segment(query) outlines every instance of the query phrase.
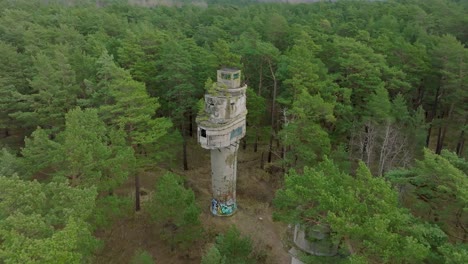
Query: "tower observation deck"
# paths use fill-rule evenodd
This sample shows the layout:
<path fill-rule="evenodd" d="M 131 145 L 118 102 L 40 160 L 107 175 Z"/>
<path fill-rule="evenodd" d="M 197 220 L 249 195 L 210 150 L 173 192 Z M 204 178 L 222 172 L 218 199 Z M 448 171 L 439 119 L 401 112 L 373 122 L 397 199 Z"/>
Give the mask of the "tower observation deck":
<path fill-rule="evenodd" d="M 246 117 L 247 113 L 246 104 L 246 85 L 241 86 L 241 71 L 236 69 L 225 68 L 217 71 L 217 81 L 214 87 L 205 94 L 205 108 L 203 113 L 197 116 L 198 133 L 197 133 L 198 141 L 202 147 L 211 151 L 212 200 L 211 203 L 211 211 L 214 215 L 221 216 L 228 216 L 233 214 L 237 210 L 236 197 L 237 159 L 237 152 L 240 139 L 245 136 L 246 128 Z"/>

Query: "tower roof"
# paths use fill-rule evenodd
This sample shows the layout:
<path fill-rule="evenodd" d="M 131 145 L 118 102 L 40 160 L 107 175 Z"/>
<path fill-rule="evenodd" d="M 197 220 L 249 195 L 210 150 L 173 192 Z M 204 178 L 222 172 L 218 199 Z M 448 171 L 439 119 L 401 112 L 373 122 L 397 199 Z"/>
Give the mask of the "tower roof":
<path fill-rule="evenodd" d="M 229 68 L 223 68 L 217 71 L 217 82 L 219 87 L 225 86 L 229 89 L 236 89 L 240 88 L 241 84 L 241 72 L 239 69 Z"/>
<path fill-rule="evenodd" d="M 220 69 L 220 71 L 227 72 L 231 72 L 231 73 L 239 71 L 239 69 L 235 68 L 224 67 Z"/>

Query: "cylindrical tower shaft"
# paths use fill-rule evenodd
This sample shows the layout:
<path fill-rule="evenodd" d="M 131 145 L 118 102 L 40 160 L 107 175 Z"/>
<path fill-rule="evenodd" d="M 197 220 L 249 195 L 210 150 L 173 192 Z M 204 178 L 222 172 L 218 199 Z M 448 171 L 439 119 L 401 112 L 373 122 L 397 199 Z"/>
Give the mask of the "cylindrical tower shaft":
<path fill-rule="evenodd" d="M 207 88 L 207 92 L 204 97 L 205 105 L 204 111 L 199 112 L 197 117 L 198 131 L 197 133 L 198 141 L 202 147 L 211 151 L 211 161 L 212 191 L 213 197 L 211 203 L 211 212 L 217 216 L 228 216 L 233 214 L 237 210 L 236 197 L 237 157 L 237 152 L 240 139 L 244 137 L 246 132 L 246 117 L 247 113 L 246 104 L 246 85 L 241 85 L 241 70 L 225 68 L 217 71 L 217 82 L 212 86 Z"/>
<path fill-rule="evenodd" d="M 237 143 L 229 147 L 220 148 L 211 150 L 212 189 L 213 197 L 211 206 L 211 210 L 214 215 L 227 216 L 232 215 L 237 208 L 236 199 L 236 189 L 237 167 L 237 159 L 238 141 Z"/>

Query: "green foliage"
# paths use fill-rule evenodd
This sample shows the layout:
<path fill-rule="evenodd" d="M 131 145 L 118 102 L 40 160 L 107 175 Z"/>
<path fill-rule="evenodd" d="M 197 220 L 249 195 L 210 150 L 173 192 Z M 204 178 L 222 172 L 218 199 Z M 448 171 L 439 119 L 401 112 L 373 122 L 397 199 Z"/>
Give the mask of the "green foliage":
<path fill-rule="evenodd" d="M 54 141 L 50 140 L 46 132 L 43 129 L 39 128 L 33 132 L 29 138 L 25 138 L 25 146 L 21 152 L 24 158 L 24 163 L 25 177 L 30 177 L 36 173 L 44 170 L 48 168 L 59 159 L 65 157 L 60 155 L 61 144 Z"/>
<path fill-rule="evenodd" d="M 96 210 L 92 216 L 90 221 L 94 228 L 98 229 L 101 228 L 107 228 L 111 226 L 116 220 L 124 218 L 132 214 L 132 199 L 126 197 L 122 197 L 115 195 L 108 195 L 100 198 L 96 200 Z"/>
<path fill-rule="evenodd" d="M 221 254 L 218 249 L 214 244 L 213 246 L 211 246 L 202 258 L 201 263 L 202 264 L 225 264 L 225 259 Z"/>
<path fill-rule="evenodd" d="M 219 254 L 223 257 L 220 263 L 231 264 L 243 264 L 254 263 L 254 261 L 251 257 L 252 249 L 252 240 L 248 237 L 242 237 L 239 231 L 235 226 L 231 226 L 224 234 L 217 236 L 216 241 L 215 247 L 219 250 Z"/>
<path fill-rule="evenodd" d="M 466 160 L 466 159 L 458 157 L 456 154 L 447 150 L 442 150 L 441 156 L 448 161 L 449 161 L 449 163 L 461 171 L 466 175 L 468 175 L 468 163 Z"/>
<path fill-rule="evenodd" d="M 76 82 L 75 73 L 71 66 L 66 51 L 67 47 L 62 48 L 57 48 L 51 57 L 40 52 L 33 61 L 35 71 L 37 72 L 29 84 L 31 91 L 24 93 L 16 92 L 12 94 L 19 103 L 16 107 L 17 111 L 9 115 L 25 125 L 25 126 L 32 127 L 40 126 L 49 129 L 56 130 L 64 126 L 64 115 L 67 111 L 75 106 L 79 91 L 79 88 Z"/>
<path fill-rule="evenodd" d="M 375 89 L 375 93 L 370 96 L 368 105 L 369 115 L 371 120 L 375 122 L 380 122 L 385 121 L 390 118 L 390 111 L 392 110 L 392 106 L 388 96 L 388 92 L 384 87 L 379 87 Z"/>
<path fill-rule="evenodd" d="M 152 255 L 149 252 L 141 250 L 137 250 L 132 258 L 130 262 L 130 264 L 154 264 L 155 262 L 153 259 Z"/>
<path fill-rule="evenodd" d="M 435 154 L 426 148 L 424 151 L 424 159 L 417 161 L 413 168 L 405 170 L 398 170 L 389 172 L 386 176 L 393 182 L 398 185 L 408 189 L 404 194 L 404 198 L 409 200 L 407 206 L 416 214 L 428 222 L 436 224 L 445 232 L 449 234 L 453 232 L 467 234 L 459 225 L 467 221 L 466 211 L 468 202 L 468 181 L 467 174 L 456 167 L 462 168 L 466 161 L 454 157 L 454 154 L 446 152 L 441 156 Z"/>
<path fill-rule="evenodd" d="M 247 97 L 247 107 L 248 111 L 247 118 L 247 122 L 249 125 L 249 130 L 256 132 L 250 132 L 246 134 L 246 140 L 249 142 L 253 142 L 257 143 L 259 138 L 269 133 L 265 130 L 269 129 L 264 125 L 263 121 L 266 115 L 266 101 L 264 97 L 257 95 L 249 86 L 246 93 Z"/>
<path fill-rule="evenodd" d="M 216 94 L 216 92 L 217 84 L 210 78 L 208 78 L 205 83 L 205 86 L 204 86 L 206 93 L 211 94 Z M 203 101 L 204 103 L 204 100 Z M 203 108 L 204 110 L 204 107 Z"/>
<path fill-rule="evenodd" d="M 257 127 L 261 125 L 261 121 L 265 116 L 266 100 L 262 97 L 256 94 L 252 89 L 248 87 L 246 94 L 247 96 L 247 105 L 248 113 L 247 117 L 250 122 L 248 123 L 251 124 Z"/>
<path fill-rule="evenodd" d="M 287 88 L 282 94 L 280 101 L 284 106 L 283 115 L 283 128 L 280 134 L 283 144 L 292 149 L 286 155 L 287 162 L 290 165 L 300 167 L 304 165 L 311 165 L 318 161 L 320 157 L 330 154 L 331 145 L 329 133 L 325 127 L 332 124 L 336 121 L 335 113 L 336 99 L 333 94 L 340 93 L 340 89 L 332 83 L 327 75 L 327 71 L 321 60 L 316 55 L 321 49 L 306 32 L 301 31 L 295 41 L 295 45 L 290 49 L 282 59 L 281 66 L 279 71 L 283 77 Z"/>
<path fill-rule="evenodd" d="M 267 39 L 272 43 L 279 49 L 284 50 L 289 43 L 287 41 L 287 36 L 289 29 L 288 23 L 285 17 L 277 13 L 269 14 L 269 17 L 265 24 L 265 34 Z"/>
<path fill-rule="evenodd" d="M 369 263 L 364 260 L 366 259 L 356 255 L 346 258 L 341 257 L 343 256 L 317 256 L 309 254 L 303 253 L 298 256 L 301 261 L 306 264 L 316 264 L 314 263 L 332 264 L 353 263 L 353 261 L 356 262 L 359 258 L 363 259 L 362 263 L 366 264 Z"/>
<path fill-rule="evenodd" d="M 465 263 L 468 259 L 468 248 L 466 244 L 459 244 L 454 246 L 450 244 L 446 244 L 439 248 L 439 249 L 444 257 L 444 259 L 445 263 L 450 264 Z"/>
<path fill-rule="evenodd" d="M 21 165 L 21 160 L 5 148 L 0 149 L 0 175 L 14 175 L 15 173 L 19 173 L 22 166 Z"/>
<path fill-rule="evenodd" d="M 131 145 L 156 143 L 155 142 L 164 135 L 171 124 L 166 118 L 154 118 L 156 111 L 160 106 L 156 98 L 149 97 L 144 84 L 133 80 L 128 72 L 117 66 L 113 61 L 113 57 L 104 52 L 98 62 L 99 68 L 98 75 L 99 81 L 98 86 L 100 89 L 96 93 L 99 99 L 100 109 L 100 113 L 107 122 L 116 126 L 127 133 L 127 138 Z"/>
<path fill-rule="evenodd" d="M 167 87 L 170 89 L 165 89 L 161 96 L 164 100 L 165 105 L 163 107 L 167 115 L 171 117 L 176 124 L 180 124 L 186 120 L 185 115 L 190 109 L 194 109 L 196 102 L 195 95 L 197 91 L 195 85 L 193 64 L 191 60 L 191 55 L 185 47 L 175 39 L 171 39 L 162 46 L 163 52 L 161 59 L 158 63 L 159 73 L 157 77 L 161 87 Z"/>
<path fill-rule="evenodd" d="M 5 128 L 12 128 L 20 126 L 20 123 L 11 118 L 10 114 L 12 114 L 21 109 L 23 109 L 24 105 L 18 103 L 16 96 L 18 92 L 27 92 L 28 82 L 27 80 L 31 78 L 30 72 L 32 71 L 28 57 L 24 54 L 19 53 L 15 47 L 0 40 L 0 61 L 2 61 L 0 68 L 0 93 L 0 127 Z"/>
<path fill-rule="evenodd" d="M 468 52 L 464 45 L 458 39 L 451 35 L 447 34 L 436 39 L 436 46 L 434 50 L 434 62 L 441 77 L 440 88 L 445 92 L 441 98 L 440 102 L 447 107 L 452 103 L 457 106 L 451 106 L 453 113 L 457 115 L 466 112 L 466 106 L 459 101 L 468 96 L 466 90 L 464 88 L 468 78 L 466 74 L 468 71 L 468 65 L 467 61 L 468 57 Z"/>
<path fill-rule="evenodd" d="M 41 184 L 36 181 L 23 181 L 16 177 L 8 177 L 0 176 L 0 186 L 2 190 L 0 194 L 0 239 L 2 243 L 0 247 L 0 261 L 6 263 L 80 263 L 88 261 L 97 245 L 97 241 L 92 235 L 90 225 L 86 222 L 94 210 L 96 194 L 96 188 L 83 189 L 73 188 L 64 183 L 57 183 Z"/>
<path fill-rule="evenodd" d="M 97 62 L 98 68 L 96 90 L 91 93 L 92 98 L 91 102 L 99 107 L 99 113 L 108 125 L 115 127 L 120 133 L 124 133 L 125 140 L 120 141 L 124 144 L 131 147 L 134 152 L 129 161 L 136 161 L 137 165 L 130 168 L 139 167 L 150 164 L 155 161 L 153 158 L 159 158 L 165 155 L 160 155 L 158 147 L 172 140 L 174 138 L 164 139 L 167 133 L 172 124 L 169 119 L 162 117 L 156 117 L 156 111 L 159 109 L 160 105 L 157 99 L 149 96 L 144 83 L 133 80 L 129 72 L 117 66 L 114 62 L 113 57 L 106 52 L 103 53 Z"/>
<path fill-rule="evenodd" d="M 291 170 L 285 178 L 285 187 L 277 192 L 274 202 L 277 209 L 274 214 L 275 219 L 291 223 L 297 223 L 307 227 L 322 223 L 330 225 L 335 242 L 343 241 L 342 247 L 356 258 L 372 263 L 421 262 L 428 257 L 429 249 L 426 235 L 416 236 L 416 230 L 420 225 L 409 213 L 398 206 L 397 193 L 381 178 L 374 178 L 364 164 L 360 163 L 355 177 L 342 173 L 331 160 L 326 160 L 314 169 L 305 167 L 303 175 Z"/>
<path fill-rule="evenodd" d="M 22 152 L 29 174 L 42 173 L 44 169 L 52 170 L 53 176 L 57 178 L 68 178 L 72 186 L 96 186 L 99 191 L 111 191 L 125 181 L 134 167 L 133 150 L 126 145 L 123 133 L 119 131 L 109 130 L 99 118 L 95 109 L 82 110 L 77 108 L 67 113 L 65 130 L 58 135 L 56 141 L 50 140 L 42 129 L 36 130 L 30 138 L 26 140 L 26 145 Z"/>
<path fill-rule="evenodd" d="M 241 59 L 244 78 L 250 87 L 257 90 L 257 96 L 265 96 L 266 92 L 271 92 L 271 89 L 267 88 L 271 85 L 270 80 L 272 72 L 280 57 L 280 52 L 271 42 L 263 41 L 260 37 L 259 32 L 251 28 L 241 34 L 239 40 L 233 44 L 233 48 L 237 53 L 241 55 Z"/>
<path fill-rule="evenodd" d="M 67 180 L 72 187 L 95 187 L 102 195 L 96 202 L 96 208 L 91 221 L 95 228 L 107 226 L 117 217 L 125 215 L 128 211 L 130 201 L 116 196 L 105 196 L 111 193 L 126 180 L 135 167 L 135 159 L 133 149 L 126 144 L 124 132 L 107 128 L 104 123 L 100 120 L 96 109 L 89 109 L 83 110 L 77 108 L 67 112 L 65 130 L 57 135 L 56 140 L 51 140 L 43 129 L 37 129 L 30 138 L 26 138 L 26 146 L 22 151 L 23 159 L 18 159 L 22 166 L 19 172 L 25 172 L 27 177 L 39 176 L 48 180 L 60 182 Z"/>
<path fill-rule="evenodd" d="M 227 230 L 225 234 L 221 234 L 216 237 L 216 241 L 214 245 L 210 247 L 202 258 L 202 264 L 241 264 L 256 263 L 252 256 L 253 251 L 252 242 L 250 238 L 241 236 L 239 230 L 233 225 Z"/>
<path fill-rule="evenodd" d="M 183 249 L 187 248 L 201 236 L 203 230 L 199 218 L 201 212 L 195 202 L 195 197 L 193 191 L 184 187 L 182 180 L 179 176 L 171 173 L 166 173 L 157 182 L 154 193 L 150 202 L 149 209 L 152 218 L 158 225 L 161 230 L 162 237 L 168 242 L 172 249 L 177 246 Z"/>
<path fill-rule="evenodd" d="M 121 46 L 119 47 L 117 56 L 119 64 L 124 68 L 129 70 L 134 79 L 140 82 L 144 82 L 150 91 L 156 88 L 156 83 L 154 71 L 161 53 L 161 46 L 167 37 L 164 32 L 162 32 L 148 23 L 142 23 L 137 26 L 135 26 L 128 30 L 125 37 L 123 38 Z"/>
<path fill-rule="evenodd" d="M 0 1 L 0 145 L 10 149 L 0 153 L 0 173 L 28 178 L 68 182 L 79 188 L 95 186 L 100 194 L 92 223 L 98 226 L 108 225 L 112 214 L 125 215 L 129 201 L 109 194 L 124 182 L 135 167 L 173 159 L 178 144 L 186 144 L 199 100 L 205 92 L 203 83 L 209 78 L 214 79 L 217 67 L 239 67 L 248 89 L 248 141 L 263 140 L 264 128 L 270 125 L 279 145 L 274 154 L 286 168 L 292 167 L 300 171 L 304 165 L 315 166 L 328 154 L 345 172 L 355 168 L 360 158 L 376 176 L 399 167 L 406 168 L 388 174 L 399 188 L 402 202 L 417 216 L 432 223 L 424 224 L 406 215 L 403 209 L 394 211 L 394 194 L 372 180 L 367 185 L 340 172 L 342 180 L 331 180 L 344 194 L 335 193 L 324 180 L 310 188 L 321 193 L 325 187 L 339 203 L 320 196 L 308 201 L 315 206 L 319 198 L 332 208 L 341 208 L 344 212 L 323 209 L 320 213 L 342 234 L 349 235 L 348 243 L 357 253 L 350 258 L 350 262 L 403 262 L 409 259 L 405 252 L 415 256 L 410 262 L 464 262 L 464 249 L 447 243 L 463 239 L 466 219 L 466 161 L 457 157 L 466 157 L 467 103 L 467 1 L 437 0 L 382 1 L 322 1 L 318 3 L 296 5 L 261 3 L 255 1 L 209 0 L 207 6 L 187 5 L 187 1 L 132 1 L 114 0 L 86 1 L 66 0 L 34 1 Z M 368 190 L 380 190 L 385 199 L 372 193 L 356 199 Z M 423 144 L 442 156 L 422 153 Z M 144 8 L 163 2 L 182 5 Z M 419 247 L 421 243 L 430 248 L 427 259 Z M 286 220 L 309 219 L 291 214 Z M 308 174 L 317 174 L 317 168 L 303 170 Z M 23 135 L 27 135 L 24 148 L 20 151 Z M 365 228 L 378 230 L 369 235 Z M 381 209 L 373 201 L 382 200 Z M 412 169 L 415 157 L 421 159 Z M 357 176 L 366 174 L 361 167 Z M 49 253 L 60 262 L 63 258 Z M 176 129 L 170 131 L 171 119 Z M 438 225 L 446 234 L 430 224 Z M 456 155 L 443 150 L 457 151 Z"/>
<path fill-rule="evenodd" d="M 227 41 L 221 39 L 219 40 L 213 44 L 213 52 L 215 55 L 217 59 L 218 63 L 218 67 L 239 68 L 240 64 L 240 56 L 237 55 L 231 52 L 229 44 Z"/>
<path fill-rule="evenodd" d="M 287 98 L 293 103 L 298 97 L 299 92 L 304 89 L 313 94 L 320 92 L 325 96 L 329 88 L 325 86 L 324 81 L 326 74 L 326 70 L 321 60 L 317 58 L 317 54 L 321 49 L 306 32 L 301 32 L 295 41 L 295 45 L 290 49 L 282 59 L 284 71 L 283 75 L 286 77 L 284 82 L 290 90 L 288 93 L 291 98 Z"/>
<path fill-rule="evenodd" d="M 284 117 L 287 119 L 291 118 L 284 126 L 280 134 L 283 144 L 292 148 L 287 157 L 289 163 L 299 167 L 305 165 L 311 165 L 317 162 L 322 156 L 330 153 L 331 144 L 329 136 L 327 132 L 320 124 L 320 120 L 334 122 L 333 109 L 335 105 L 324 101 L 320 95 L 312 95 L 305 90 L 301 90 L 289 113 L 292 115 Z"/>

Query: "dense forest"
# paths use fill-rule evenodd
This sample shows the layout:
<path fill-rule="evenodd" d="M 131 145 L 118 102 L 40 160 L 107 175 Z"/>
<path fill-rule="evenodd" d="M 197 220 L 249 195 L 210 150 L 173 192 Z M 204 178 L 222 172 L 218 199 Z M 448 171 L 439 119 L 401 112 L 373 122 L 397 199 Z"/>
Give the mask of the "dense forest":
<path fill-rule="evenodd" d="M 279 237 L 288 232 L 287 224 L 304 227 L 325 226 L 339 253 L 332 257 L 301 255 L 303 263 L 468 263 L 468 170 L 466 141 L 468 124 L 468 1 L 452 0 L 325 1 L 291 1 L 207 0 L 194 1 L 92 0 L 0 0 L 0 263 L 275 263 L 276 248 L 262 244 L 240 226 L 251 202 L 272 209 L 252 227 L 271 225 Z M 239 214 L 229 218 L 210 219 L 208 195 L 199 184 L 210 174 L 200 166 L 208 162 L 196 141 L 196 117 L 201 109 L 203 95 L 216 79 L 216 70 L 223 67 L 238 67 L 247 86 L 247 132 L 240 149 L 253 172 L 244 177 L 252 184 L 250 192 L 239 184 Z M 144 241 L 117 231 L 133 229 L 137 225 L 153 238 Z M 125 253 L 108 256 L 105 252 L 117 247 L 114 243 L 125 243 L 120 250 Z M 224 228 L 209 227 L 213 220 L 230 224 Z M 281 240 L 286 255 L 290 246 L 287 238 Z M 269 190 L 260 196 L 261 185 Z"/>

